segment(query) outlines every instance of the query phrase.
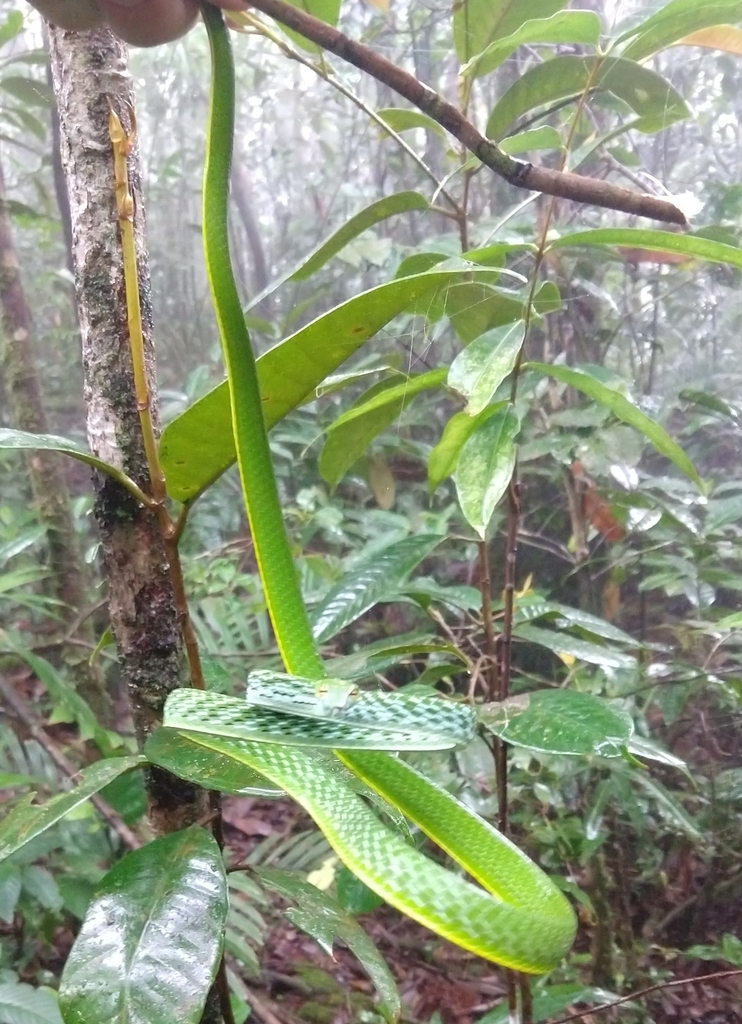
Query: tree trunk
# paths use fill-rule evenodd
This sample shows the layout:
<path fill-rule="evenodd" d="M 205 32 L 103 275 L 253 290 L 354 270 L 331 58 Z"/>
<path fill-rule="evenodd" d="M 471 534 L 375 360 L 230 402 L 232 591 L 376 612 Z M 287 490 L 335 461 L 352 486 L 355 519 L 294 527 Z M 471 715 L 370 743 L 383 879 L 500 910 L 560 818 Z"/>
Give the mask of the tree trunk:
<path fill-rule="evenodd" d="M 125 46 L 105 29 L 79 33 L 50 29 L 51 63 L 61 127 L 61 151 L 70 203 L 78 310 L 81 332 L 89 446 L 96 455 L 121 468 L 147 492 L 149 481 L 135 396 L 129 347 L 122 253 L 118 232 L 111 144 L 108 132 L 109 102 L 125 121 L 134 104 Z M 117 483 L 102 475 L 96 479 L 95 515 L 100 533 L 109 592 L 109 615 L 140 744 L 161 723 L 164 700 L 185 678 L 183 646 L 164 542 L 154 516 Z M 147 780 L 151 823 L 158 834 L 169 832 L 190 825 L 208 810 L 207 794 L 159 770 L 150 769 Z M 135 200 L 141 300 L 153 419 L 157 427 L 157 413 L 149 272 L 144 245 L 144 222 L 137 149 L 130 158 L 131 189 Z"/>

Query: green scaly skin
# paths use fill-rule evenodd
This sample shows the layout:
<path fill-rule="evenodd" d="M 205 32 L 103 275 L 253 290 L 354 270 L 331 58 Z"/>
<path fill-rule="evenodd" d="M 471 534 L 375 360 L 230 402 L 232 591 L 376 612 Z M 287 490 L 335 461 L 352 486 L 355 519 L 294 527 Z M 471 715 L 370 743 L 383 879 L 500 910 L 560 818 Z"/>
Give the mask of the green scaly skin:
<path fill-rule="evenodd" d="M 292 746 L 236 740 L 191 733 L 191 741 L 243 762 L 285 790 L 312 815 L 343 862 L 361 879 L 390 904 L 455 943 L 486 958 L 525 972 L 542 973 L 552 969 L 570 949 L 577 923 L 567 901 L 548 878 L 513 845 L 488 824 L 397 758 L 375 751 L 338 751 L 337 756 L 358 776 L 410 818 L 492 894 L 471 885 L 423 856 L 386 827 L 345 783 L 319 770 L 315 757 Z M 207 266 L 229 375 L 236 448 L 253 540 L 275 634 L 288 673 L 312 680 L 326 676 L 310 630 L 282 518 L 263 417 L 255 363 L 236 288 L 228 250 L 227 205 L 234 122 L 234 70 L 228 34 L 220 11 L 205 3 L 202 11 L 210 39 L 213 67 L 211 116 L 204 190 L 204 232 Z"/>

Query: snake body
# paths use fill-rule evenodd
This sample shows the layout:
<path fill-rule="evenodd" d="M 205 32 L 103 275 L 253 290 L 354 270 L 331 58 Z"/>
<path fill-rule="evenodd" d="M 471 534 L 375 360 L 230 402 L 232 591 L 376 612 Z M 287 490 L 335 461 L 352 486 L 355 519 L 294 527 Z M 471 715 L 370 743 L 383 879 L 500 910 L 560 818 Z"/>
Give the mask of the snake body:
<path fill-rule="evenodd" d="M 447 938 L 484 957 L 523 971 L 541 973 L 554 967 L 570 948 L 575 932 L 575 917 L 560 891 L 519 849 L 482 819 L 398 758 L 377 749 L 350 749 L 365 727 L 387 731 L 394 749 L 401 749 L 400 738 L 408 733 L 419 743 L 426 732 L 444 737 L 449 747 L 467 739 L 472 730 L 461 715 L 454 729 L 450 703 L 435 697 L 405 705 L 389 700 L 374 703 L 376 719 L 364 695 L 343 694 L 317 712 L 322 687 L 333 694 L 309 626 L 284 525 L 269 450 L 254 359 L 232 271 L 228 248 L 227 209 L 235 107 L 234 69 L 228 33 L 220 10 L 205 2 L 203 12 L 211 47 L 213 74 L 204 192 L 204 234 L 207 268 L 228 370 L 235 444 L 252 535 L 269 610 L 286 671 L 316 692 L 292 707 L 291 695 L 268 691 L 262 707 L 215 695 L 178 690 L 167 699 L 165 724 L 184 733 L 191 742 L 241 762 L 286 791 L 312 815 L 343 862 L 386 901 Z M 320 760 L 286 737 L 303 730 L 315 746 L 323 729 L 326 742 L 335 743 L 340 728 L 346 729 L 347 747 L 335 754 L 357 777 L 410 818 L 485 888 L 476 887 L 409 846 L 400 835 L 384 825 L 341 776 L 325 771 Z M 246 722 L 284 729 L 283 735 L 239 732 Z M 231 719 L 232 736 L 223 736 L 224 720 Z M 403 706 L 413 724 L 408 728 L 400 717 Z M 427 727 L 421 724 L 420 714 L 429 716 Z"/>

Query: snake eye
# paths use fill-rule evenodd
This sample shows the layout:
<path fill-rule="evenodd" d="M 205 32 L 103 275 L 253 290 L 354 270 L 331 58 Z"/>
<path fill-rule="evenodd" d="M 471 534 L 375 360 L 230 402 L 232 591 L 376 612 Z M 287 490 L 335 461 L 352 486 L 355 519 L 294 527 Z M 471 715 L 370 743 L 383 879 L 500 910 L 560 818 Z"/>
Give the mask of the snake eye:
<path fill-rule="evenodd" d="M 317 689 L 318 696 L 322 698 L 327 696 L 329 692 L 329 689 L 327 685 L 320 685 Z"/>

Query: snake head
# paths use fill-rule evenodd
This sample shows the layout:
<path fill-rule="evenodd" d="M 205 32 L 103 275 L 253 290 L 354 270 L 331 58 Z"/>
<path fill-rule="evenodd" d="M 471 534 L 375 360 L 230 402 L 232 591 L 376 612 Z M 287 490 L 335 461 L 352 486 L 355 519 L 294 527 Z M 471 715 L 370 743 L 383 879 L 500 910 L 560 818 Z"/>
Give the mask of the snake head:
<path fill-rule="evenodd" d="M 357 699 L 360 694 L 360 689 L 358 685 L 344 680 L 336 679 L 324 679 L 316 685 L 316 695 L 324 714 L 331 715 L 344 707 L 351 701 Z"/>

